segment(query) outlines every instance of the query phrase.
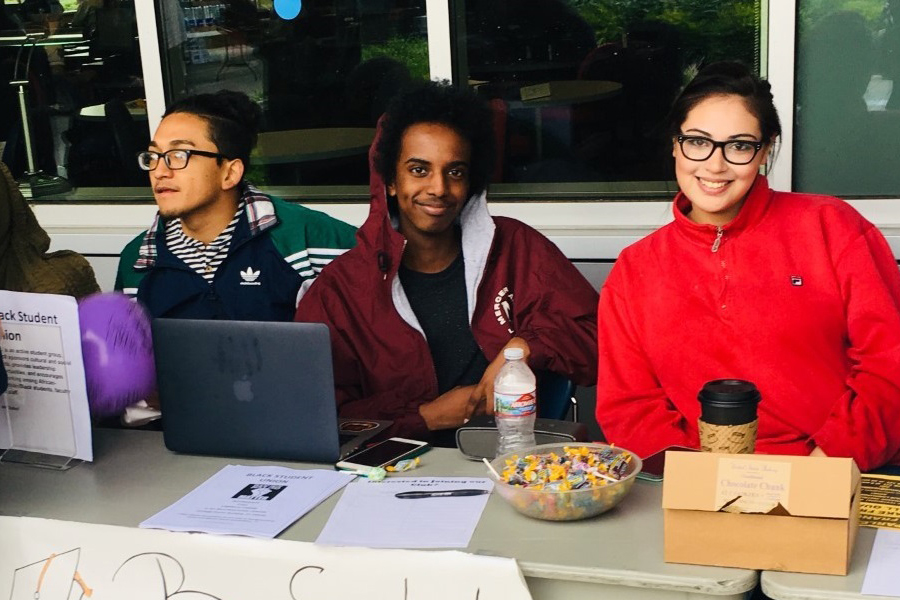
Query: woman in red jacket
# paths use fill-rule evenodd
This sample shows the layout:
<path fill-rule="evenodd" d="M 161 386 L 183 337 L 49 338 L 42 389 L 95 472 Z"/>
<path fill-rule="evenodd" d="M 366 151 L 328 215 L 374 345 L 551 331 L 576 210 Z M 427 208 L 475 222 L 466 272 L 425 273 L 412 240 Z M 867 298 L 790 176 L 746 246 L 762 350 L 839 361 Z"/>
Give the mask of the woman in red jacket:
<path fill-rule="evenodd" d="M 900 271 L 888 245 L 878 229 L 838 198 L 772 191 L 759 171 L 782 132 L 769 85 L 738 63 L 717 63 L 702 70 L 680 95 L 671 111 L 671 135 L 676 176 L 680 189 L 673 206 L 674 221 L 623 251 L 601 292 L 598 329 L 599 366 L 596 416 L 608 439 L 645 456 L 671 445 L 699 446 L 697 393 L 706 381 L 727 377 L 753 381 L 761 391 L 757 453 L 852 456 L 863 470 L 900 459 Z"/>

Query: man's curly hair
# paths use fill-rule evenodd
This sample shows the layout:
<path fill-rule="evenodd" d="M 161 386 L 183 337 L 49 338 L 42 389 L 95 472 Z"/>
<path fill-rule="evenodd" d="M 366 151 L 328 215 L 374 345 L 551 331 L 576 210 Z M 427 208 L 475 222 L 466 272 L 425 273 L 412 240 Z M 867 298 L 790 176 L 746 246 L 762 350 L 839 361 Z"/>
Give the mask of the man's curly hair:
<path fill-rule="evenodd" d="M 387 108 L 382 123 L 381 136 L 377 144 L 374 161 L 375 169 L 387 185 L 395 182 L 397 164 L 400 154 L 403 135 L 410 126 L 422 123 L 435 123 L 447 126 L 469 143 L 471 150 L 469 173 L 469 195 L 478 194 L 486 188 L 493 170 L 494 154 L 494 139 L 491 110 L 487 104 L 474 93 L 467 89 L 457 89 L 446 81 L 415 82 L 392 99 Z"/>

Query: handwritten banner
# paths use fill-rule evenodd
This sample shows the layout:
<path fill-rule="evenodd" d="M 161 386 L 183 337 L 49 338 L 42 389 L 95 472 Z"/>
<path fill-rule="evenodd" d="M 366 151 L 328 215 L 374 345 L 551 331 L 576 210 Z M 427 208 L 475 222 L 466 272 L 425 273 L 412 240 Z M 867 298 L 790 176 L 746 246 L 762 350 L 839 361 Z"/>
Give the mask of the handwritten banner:
<path fill-rule="evenodd" d="M 148 530 L 20 517 L 0 517 L 0 600 L 11 589 L 9 600 L 65 600 L 82 597 L 97 600 L 179 600 L 189 598 L 221 600 L 304 600 L 310 598 L 365 598 L 369 600 L 413 600 L 418 598 L 458 600 L 525 600 L 531 597 L 514 559 L 471 555 L 456 551 L 379 550 L 360 548 L 323 547 L 310 543 Z"/>

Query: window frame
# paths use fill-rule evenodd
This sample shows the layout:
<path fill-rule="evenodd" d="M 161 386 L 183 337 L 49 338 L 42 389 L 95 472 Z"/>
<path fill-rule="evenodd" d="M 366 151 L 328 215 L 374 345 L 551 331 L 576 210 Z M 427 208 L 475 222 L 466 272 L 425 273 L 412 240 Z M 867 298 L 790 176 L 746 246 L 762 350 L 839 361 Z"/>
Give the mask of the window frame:
<path fill-rule="evenodd" d="M 609 185 L 568 183 L 532 187 L 526 198 L 519 192 L 491 189 L 491 213 L 520 219 L 542 231 L 572 259 L 603 260 L 614 259 L 623 247 L 671 220 L 670 196 L 676 191 L 672 184 L 648 194 L 645 186 Z M 790 190 L 792 181 L 794 78 L 797 0 L 761 0 L 762 36 L 760 58 L 761 69 L 772 85 L 775 102 L 781 116 L 784 133 L 774 163 L 768 164 L 768 176 L 773 189 Z M 138 188 L 96 188 L 79 190 L 76 198 L 66 198 L 67 210 L 51 210 L 51 206 L 37 207 L 42 221 L 49 228 L 71 232 L 80 239 L 79 231 L 118 231 L 145 228 L 149 223 L 151 195 L 148 187 L 137 194 Z M 148 128 L 153 133 L 165 109 L 163 76 L 154 0 L 135 0 L 148 110 Z M 306 204 L 357 225 L 361 224 L 368 212 L 368 192 L 361 186 L 330 186 L 326 187 L 271 187 L 266 191 L 291 199 L 301 199 Z M 426 0 L 431 77 L 437 79 L 453 79 L 451 48 L 453 3 L 445 0 Z M 887 236 L 895 253 L 900 256 L 900 198 L 866 198 L 849 200 L 863 215 L 881 228 Z"/>
<path fill-rule="evenodd" d="M 500 200 L 525 203 L 555 201 L 590 202 L 623 201 L 654 201 L 671 197 L 676 189 L 673 182 L 572 182 L 529 184 L 527 194 L 521 185 L 499 184 L 492 187 L 491 197 Z M 459 38 L 457 46 L 463 45 L 464 28 L 463 3 L 455 0 L 426 0 L 426 16 L 428 41 L 430 77 L 434 80 L 447 80 L 454 81 L 460 77 L 460 69 L 454 67 L 453 36 Z M 153 0 L 134 0 L 138 20 L 150 136 L 155 131 L 165 110 L 164 76 L 161 58 L 162 49 L 158 35 L 157 11 Z M 765 57 L 784 52 L 786 44 L 791 56 L 789 76 L 793 76 L 793 32 L 780 28 L 777 35 L 767 36 L 767 26 L 761 26 L 761 64 L 765 70 Z M 796 0 L 760 0 L 761 23 L 768 21 L 768 29 L 794 18 Z M 289 199 L 309 198 L 309 190 L 314 197 L 333 197 L 332 189 L 340 187 L 351 198 L 365 198 L 364 186 L 327 186 L 323 189 L 298 186 L 283 189 Z M 790 173 L 792 152 L 788 139 L 778 164 Z M 766 40 L 780 42 L 780 47 L 766 48 Z M 791 78 L 789 105 L 792 103 L 793 91 Z"/>

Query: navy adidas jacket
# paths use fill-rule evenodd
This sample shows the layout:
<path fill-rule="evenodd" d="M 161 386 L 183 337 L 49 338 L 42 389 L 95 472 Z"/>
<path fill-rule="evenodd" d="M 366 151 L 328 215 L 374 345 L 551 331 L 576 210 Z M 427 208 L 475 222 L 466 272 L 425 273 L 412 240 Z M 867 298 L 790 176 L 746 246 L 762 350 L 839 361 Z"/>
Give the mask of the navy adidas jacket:
<path fill-rule="evenodd" d="M 293 316 L 300 295 L 331 260 L 354 245 L 354 228 L 323 213 L 267 196 L 248 186 L 242 197 L 247 206 L 235 229 L 227 257 L 219 266 L 212 281 L 208 282 L 167 248 L 164 222 L 158 217 L 149 231 L 138 236 L 125 247 L 120 260 L 116 288 L 139 299 L 148 309 L 152 317 L 277 321 L 289 321 Z"/>

